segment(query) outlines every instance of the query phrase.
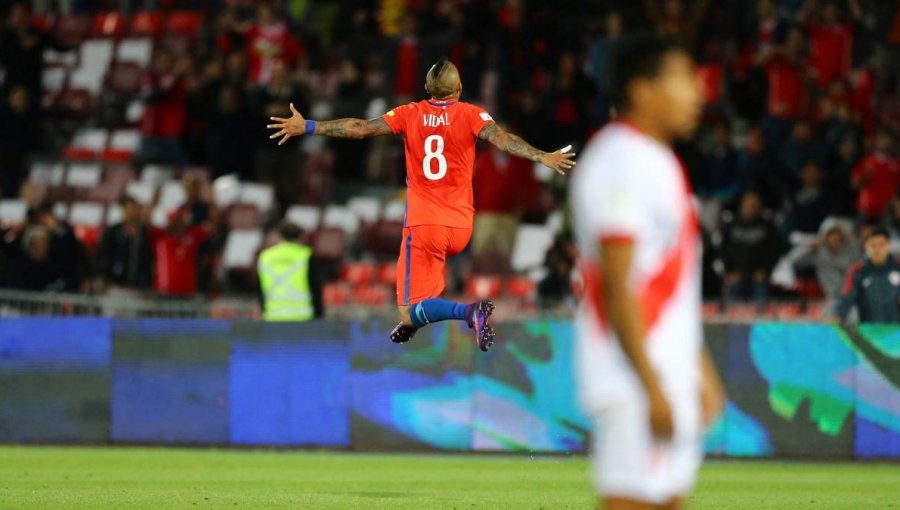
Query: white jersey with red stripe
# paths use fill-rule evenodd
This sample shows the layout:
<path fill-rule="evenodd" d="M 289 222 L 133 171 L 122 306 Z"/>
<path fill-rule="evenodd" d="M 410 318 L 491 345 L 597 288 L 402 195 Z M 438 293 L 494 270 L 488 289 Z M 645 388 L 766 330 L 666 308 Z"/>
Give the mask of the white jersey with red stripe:
<path fill-rule="evenodd" d="M 694 204 L 681 164 L 671 148 L 623 122 L 615 122 L 606 127 L 592 139 L 580 158 L 577 171 L 571 182 L 571 203 L 585 289 L 577 320 L 579 389 L 582 402 L 588 411 L 599 411 L 613 398 L 628 394 L 640 394 L 642 387 L 608 320 L 602 289 L 603 275 L 599 269 L 599 244 L 605 241 L 633 243 L 634 257 L 628 280 L 637 300 L 646 331 L 645 344 L 649 360 L 656 372 L 665 393 L 676 403 L 679 396 L 699 389 L 699 360 L 702 343 L 699 233 Z"/>

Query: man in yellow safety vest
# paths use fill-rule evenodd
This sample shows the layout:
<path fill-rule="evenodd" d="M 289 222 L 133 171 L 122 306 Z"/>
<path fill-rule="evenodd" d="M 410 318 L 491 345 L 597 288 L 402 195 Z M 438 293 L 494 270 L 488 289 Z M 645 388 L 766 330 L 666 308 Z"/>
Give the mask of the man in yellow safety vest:
<path fill-rule="evenodd" d="M 262 251 L 258 260 L 258 275 L 262 300 L 263 318 L 267 321 L 299 322 L 311 320 L 321 315 L 322 309 L 317 274 L 312 270 L 314 266 L 312 248 L 299 243 L 301 232 L 297 226 L 285 222 L 279 228 L 280 242 Z"/>

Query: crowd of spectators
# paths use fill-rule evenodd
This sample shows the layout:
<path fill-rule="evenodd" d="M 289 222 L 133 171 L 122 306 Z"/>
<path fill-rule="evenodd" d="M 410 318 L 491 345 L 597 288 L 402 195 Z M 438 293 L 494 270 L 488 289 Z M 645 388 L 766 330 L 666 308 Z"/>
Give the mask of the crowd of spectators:
<path fill-rule="evenodd" d="M 459 66 L 464 84 L 463 99 L 484 105 L 497 119 L 541 149 L 582 144 L 611 117 L 607 72 L 609 56 L 631 34 L 650 30 L 680 39 L 696 58 L 708 101 L 700 133 L 677 147 L 700 202 L 705 244 L 706 297 L 765 302 L 772 294 L 773 273 L 788 254 L 790 281 L 818 275 L 824 295 L 834 298 L 836 274 L 860 252 L 859 226 L 881 223 L 896 236 L 900 223 L 900 170 L 895 145 L 900 127 L 900 4 L 892 0 L 598 0 L 561 4 L 545 0 L 364 0 L 54 1 L 34 2 L 39 12 L 90 13 L 106 9 L 204 8 L 205 21 L 189 50 L 161 41 L 143 81 L 142 139 L 135 164 L 156 163 L 209 166 L 213 177 L 226 174 L 275 183 L 281 207 L 303 200 L 295 183 L 309 154 L 296 140 L 276 149 L 265 135 L 265 118 L 288 115 L 288 102 L 312 117 L 371 117 L 391 106 L 423 97 L 422 78 L 433 61 L 445 54 Z M 549 211 L 565 206 L 565 180 L 552 177 L 549 186 L 534 183 L 530 166 L 483 148 L 476 162 L 476 199 L 481 209 L 473 242 L 474 256 L 491 251 L 508 257 L 512 242 L 509 236 L 520 221 L 542 221 Z M 0 45 L 0 62 L 5 72 L 0 114 L 0 155 L 9 168 L 18 168 L 39 145 L 21 129 L 23 118 L 40 118 L 40 56 L 44 48 L 66 49 L 68 43 L 29 27 L 27 13 L 11 8 Z M 316 201 L 340 199 L 365 186 L 402 186 L 404 173 L 398 140 L 349 141 L 328 139 L 317 150 L 334 154 L 333 187 Z M 561 284 L 572 270 L 565 232 L 547 255 L 546 301 L 565 302 L 568 286 Z M 30 236 L 22 248 L 39 259 L 44 238 L 57 235 L 47 226 L 47 233 Z M 827 227 L 832 217 L 851 218 L 850 229 Z M 3 175 L 4 194 L 22 178 Z M 144 272 L 120 267 L 121 277 Z"/>

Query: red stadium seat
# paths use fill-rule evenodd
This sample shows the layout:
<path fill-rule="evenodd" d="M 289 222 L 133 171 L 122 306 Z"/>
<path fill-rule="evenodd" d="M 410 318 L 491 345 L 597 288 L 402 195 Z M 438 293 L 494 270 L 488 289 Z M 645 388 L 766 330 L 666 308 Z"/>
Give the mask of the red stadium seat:
<path fill-rule="evenodd" d="M 140 133 L 136 130 L 130 130 L 124 129 L 115 131 L 111 134 L 108 146 L 103 152 L 102 157 L 103 161 L 112 162 L 125 163 L 131 161 L 134 154 L 138 149 L 140 142 Z"/>
<path fill-rule="evenodd" d="M 355 285 L 372 283 L 375 279 L 377 270 L 375 264 L 370 262 L 349 262 L 344 264 L 341 270 L 341 280 Z"/>
<path fill-rule="evenodd" d="M 506 292 L 511 297 L 525 300 L 529 300 L 535 298 L 536 288 L 536 282 L 530 278 L 522 276 L 513 276 L 508 279 L 506 283 Z"/>
<path fill-rule="evenodd" d="M 42 14 L 38 15 L 32 15 L 30 22 L 32 27 L 40 32 L 44 32 L 50 29 L 54 21 L 52 15 L 48 14 Z"/>
<path fill-rule="evenodd" d="M 127 25 L 127 16 L 119 12 L 112 11 L 108 12 L 94 14 L 92 28 L 92 37 L 104 37 L 117 38 L 121 37 L 126 33 Z"/>
<path fill-rule="evenodd" d="M 202 24 L 203 17 L 201 12 L 193 11 L 175 11 L 170 14 L 166 24 L 166 31 L 172 33 L 182 33 L 196 36 Z"/>
<path fill-rule="evenodd" d="M 392 285 L 396 284 L 396 262 L 383 263 L 379 268 L 377 280 L 382 283 Z"/>
<path fill-rule="evenodd" d="M 163 15 L 155 11 L 144 11 L 138 13 L 133 16 L 130 31 L 129 33 L 134 36 L 145 36 L 156 37 L 161 33 L 163 26 Z"/>
<path fill-rule="evenodd" d="M 349 303 L 350 289 L 348 285 L 343 283 L 328 283 L 323 287 L 322 294 L 323 305 L 327 308 L 340 308 L 345 306 Z"/>
<path fill-rule="evenodd" d="M 707 105 L 714 106 L 719 103 L 721 96 L 723 80 L 723 70 L 721 65 L 717 64 L 707 64 L 698 67 L 696 72 L 702 83 L 704 96 L 706 100 Z"/>
<path fill-rule="evenodd" d="M 478 299 L 495 298 L 499 297 L 502 293 L 503 287 L 502 278 L 495 276 L 474 276 L 469 279 L 466 284 L 466 289 L 467 293 L 474 296 Z"/>
<path fill-rule="evenodd" d="M 367 284 L 355 286 L 353 290 L 353 304 L 369 307 L 385 307 L 390 303 L 393 291 L 387 286 L 379 284 Z"/>

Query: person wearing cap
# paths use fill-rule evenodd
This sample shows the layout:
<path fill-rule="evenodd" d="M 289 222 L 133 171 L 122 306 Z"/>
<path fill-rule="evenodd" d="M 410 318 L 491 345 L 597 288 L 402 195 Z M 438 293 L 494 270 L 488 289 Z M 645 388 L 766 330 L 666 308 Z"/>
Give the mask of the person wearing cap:
<path fill-rule="evenodd" d="M 304 322 L 323 316 L 323 309 L 318 275 L 319 271 L 315 268 L 313 251 L 310 247 L 300 243 L 301 230 L 293 224 L 285 222 L 279 228 L 280 242 L 262 251 L 257 264 L 263 319 L 267 321 L 292 322 Z"/>

